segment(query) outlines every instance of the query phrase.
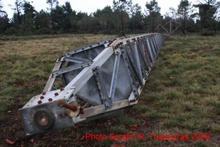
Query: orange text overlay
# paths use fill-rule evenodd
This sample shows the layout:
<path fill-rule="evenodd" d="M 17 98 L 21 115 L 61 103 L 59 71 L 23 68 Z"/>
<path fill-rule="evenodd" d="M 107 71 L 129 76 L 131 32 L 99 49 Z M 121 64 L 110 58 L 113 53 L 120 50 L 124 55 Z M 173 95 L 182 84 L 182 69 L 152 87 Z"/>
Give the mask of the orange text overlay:
<path fill-rule="evenodd" d="M 153 140 L 159 140 L 157 141 L 164 140 L 209 140 L 210 136 L 210 133 L 200 133 L 182 134 L 170 134 L 166 133 L 162 134 L 158 134 L 153 132 L 151 132 L 147 134 L 141 133 L 143 132 L 134 133 L 130 133 L 118 134 L 114 133 L 104 134 L 102 133 L 96 134 L 88 132 L 86 133 L 85 134 L 85 139 L 88 140 L 104 140 L 108 139 L 113 140 L 144 140 L 148 139 Z"/>

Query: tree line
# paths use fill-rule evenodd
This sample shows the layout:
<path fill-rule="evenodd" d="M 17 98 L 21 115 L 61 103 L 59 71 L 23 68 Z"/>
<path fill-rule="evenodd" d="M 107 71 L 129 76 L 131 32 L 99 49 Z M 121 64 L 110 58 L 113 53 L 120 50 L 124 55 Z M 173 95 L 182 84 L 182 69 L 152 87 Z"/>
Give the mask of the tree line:
<path fill-rule="evenodd" d="M 1 0 L 0 1 L 0 34 L 13 35 L 21 35 L 44 34 L 74 33 L 97 33 L 116 34 L 121 35 L 134 33 L 155 32 L 161 32 L 170 27 L 164 25 L 162 29 L 157 26 L 160 24 L 165 24 L 169 21 L 173 23 L 172 27 L 177 27 L 177 23 L 181 25 L 180 29 L 183 34 L 190 32 L 199 32 L 203 34 L 212 34 L 217 33 L 220 29 L 220 21 L 219 12 L 220 2 L 216 0 L 203 0 L 201 4 L 194 5 L 187 0 L 181 0 L 177 9 L 171 8 L 164 16 L 160 12 L 161 9 L 156 0 L 147 1 L 145 5 L 145 13 L 142 12 L 142 7 L 138 4 L 133 4 L 131 0 L 113 0 L 113 6 L 107 6 L 103 9 L 99 9 L 95 12 L 90 14 L 83 12 L 77 12 L 71 8 L 71 3 L 66 1 L 64 5 L 59 5 L 58 0 L 47 0 L 48 10 L 36 11 L 31 2 L 20 0 L 15 0 L 15 6 L 11 8 L 15 11 L 12 19 L 8 18 L 7 12 L 2 10 Z"/>

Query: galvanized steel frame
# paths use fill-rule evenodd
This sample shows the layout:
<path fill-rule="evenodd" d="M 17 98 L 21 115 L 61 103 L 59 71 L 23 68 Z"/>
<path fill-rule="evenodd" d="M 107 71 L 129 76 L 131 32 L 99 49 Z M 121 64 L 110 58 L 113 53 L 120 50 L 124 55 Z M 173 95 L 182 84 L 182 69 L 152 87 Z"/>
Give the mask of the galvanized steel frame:
<path fill-rule="evenodd" d="M 85 47 L 67 52 L 60 58 L 56 61 L 55 65 L 42 93 L 32 98 L 24 107 L 19 110 L 27 135 L 35 134 L 66 127 L 71 126 L 76 123 L 92 118 L 96 116 L 131 106 L 138 103 L 138 96 L 140 95 L 148 76 L 152 66 L 167 36 L 155 33 L 151 34 L 135 35 L 131 36 L 102 41 Z M 45 117 L 51 114 L 53 117 L 46 119 L 50 122 L 50 126 L 44 127 L 40 127 L 39 122 L 41 123 L 40 117 L 36 116 L 41 113 Z M 63 87 L 59 87 L 59 89 L 53 89 L 53 85 L 59 76 L 63 82 Z"/>

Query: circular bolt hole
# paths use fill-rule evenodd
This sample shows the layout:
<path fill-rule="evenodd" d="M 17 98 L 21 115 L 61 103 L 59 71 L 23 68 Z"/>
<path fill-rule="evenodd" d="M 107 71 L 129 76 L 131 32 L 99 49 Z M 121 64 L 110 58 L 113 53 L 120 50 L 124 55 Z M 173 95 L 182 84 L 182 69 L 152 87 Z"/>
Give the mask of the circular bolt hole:
<path fill-rule="evenodd" d="M 43 92 L 42 95 L 46 95 L 46 92 Z"/>
<path fill-rule="evenodd" d="M 42 130 L 46 130 L 50 128 L 50 126 L 51 128 L 54 122 L 54 117 L 53 113 L 52 113 L 48 110 L 39 110 L 35 112 L 33 118 L 34 123 L 38 129 Z"/>
<path fill-rule="evenodd" d="M 41 104 L 42 102 L 43 101 L 38 101 L 38 104 Z"/>
<path fill-rule="evenodd" d="M 44 96 L 41 96 L 40 99 L 44 99 Z"/>
<path fill-rule="evenodd" d="M 56 93 L 53 95 L 57 96 L 60 94 Z"/>
<path fill-rule="evenodd" d="M 53 99 L 51 98 L 49 98 L 48 101 L 53 101 Z"/>
<path fill-rule="evenodd" d="M 42 114 L 38 116 L 38 121 L 40 125 L 44 126 L 48 124 L 48 119 L 43 112 Z"/>

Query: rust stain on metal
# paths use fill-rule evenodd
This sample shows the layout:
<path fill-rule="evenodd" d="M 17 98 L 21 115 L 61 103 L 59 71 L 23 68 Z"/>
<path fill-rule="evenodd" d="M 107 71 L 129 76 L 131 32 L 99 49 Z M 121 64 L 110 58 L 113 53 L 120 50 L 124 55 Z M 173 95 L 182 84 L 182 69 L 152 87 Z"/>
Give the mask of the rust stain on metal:
<path fill-rule="evenodd" d="M 71 105 L 67 103 L 63 100 L 59 100 L 58 102 L 57 100 L 57 105 L 60 107 L 64 107 L 71 110 L 75 112 L 76 110 L 77 112 L 77 107 L 73 105 Z"/>
<path fill-rule="evenodd" d="M 109 46 L 117 39 L 112 39 L 114 40 L 111 40 L 107 46 Z"/>
<path fill-rule="evenodd" d="M 53 101 L 53 99 L 51 98 L 49 98 L 48 101 Z"/>
<path fill-rule="evenodd" d="M 42 103 L 41 99 L 39 102 L 38 100 L 38 104 L 41 104 Z"/>

